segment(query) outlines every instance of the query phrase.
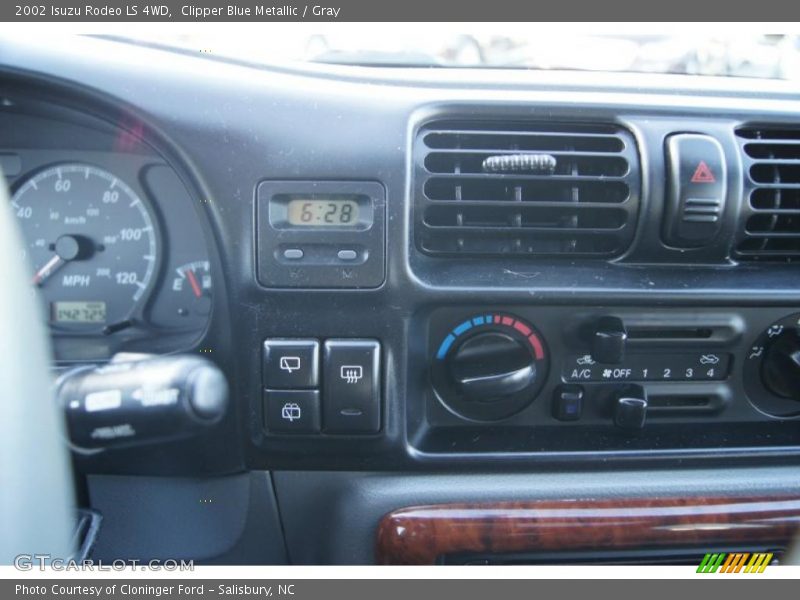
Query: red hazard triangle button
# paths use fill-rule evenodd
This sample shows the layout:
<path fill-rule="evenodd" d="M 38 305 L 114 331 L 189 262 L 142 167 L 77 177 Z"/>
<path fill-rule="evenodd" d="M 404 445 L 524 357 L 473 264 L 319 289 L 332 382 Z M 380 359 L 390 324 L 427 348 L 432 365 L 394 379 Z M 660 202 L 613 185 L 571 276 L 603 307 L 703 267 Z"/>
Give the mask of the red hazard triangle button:
<path fill-rule="evenodd" d="M 715 183 L 716 180 L 711 170 L 708 166 L 705 161 L 700 161 L 691 179 L 691 183 Z"/>

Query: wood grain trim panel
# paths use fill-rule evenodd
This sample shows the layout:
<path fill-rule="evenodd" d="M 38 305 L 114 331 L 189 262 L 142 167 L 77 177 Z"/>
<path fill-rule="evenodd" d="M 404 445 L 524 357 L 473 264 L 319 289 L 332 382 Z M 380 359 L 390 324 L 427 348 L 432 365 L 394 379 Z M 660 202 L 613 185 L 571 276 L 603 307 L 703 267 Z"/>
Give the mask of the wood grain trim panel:
<path fill-rule="evenodd" d="M 456 553 L 510 553 L 559 551 L 686 547 L 706 548 L 723 545 L 750 546 L 768 544 L 785 547 L 800 525 L 800 496 L 786 497 L 706 497 L 597 500 L 570 500 L 484 504 L 447 504 L 404 508 L 385 515 L 379 523 L 377 535 L 376 559 L 379 564 L 434 564 L 440 556 Z"/>

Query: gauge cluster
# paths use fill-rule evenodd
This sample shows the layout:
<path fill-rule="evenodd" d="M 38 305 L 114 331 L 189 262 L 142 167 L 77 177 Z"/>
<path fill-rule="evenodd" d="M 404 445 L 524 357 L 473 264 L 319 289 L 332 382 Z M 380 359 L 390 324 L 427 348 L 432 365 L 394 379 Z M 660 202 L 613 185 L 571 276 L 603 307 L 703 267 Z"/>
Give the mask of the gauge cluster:
<path fill-rule="evenodd" d="M 26 111 L 16 114 L 6 112 L 0 115 L 0 127 L 6 132 L 0 158 L 12 194 L 11 207 L 26 243 L 20 257 L 30 268 L 32 297 L 40 304 L 42 317 L 51 330 L 57 360 L 102 360 L 119 351 L 158 352 L 183 350 L 200 339 L 211 318 L 213 283 L 209 247 L 197 203 L 173 167 L 155 150 L 130 132 L 81 115 L 82 123 Z"/>
<path fill-rule="evenodd" d="M 26 243 L 26 258 L 35 270 L 31 283 L 39 288 L 47 319 L 53 329 L 86 332 L 114 329 L 129 321 L 136 307 L 151 286 L 160 252 L 152 211 L 134 191 L 116 175 L 88 164 L 64 163 L 48 167 L 27 179 L 16 191 L 11 202 Z"/>

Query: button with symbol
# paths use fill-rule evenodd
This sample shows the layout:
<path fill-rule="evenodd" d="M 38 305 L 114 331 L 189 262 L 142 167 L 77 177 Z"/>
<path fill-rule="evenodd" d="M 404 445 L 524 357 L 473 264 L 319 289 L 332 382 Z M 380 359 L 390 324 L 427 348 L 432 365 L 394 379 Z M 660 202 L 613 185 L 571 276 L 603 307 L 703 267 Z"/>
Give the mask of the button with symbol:
<path fill-rule="evenodd" d="M 708 245 L 719 232 L 722 226 L 727 191 L 726 184 L 726 166 L 722 145 L 711 136 L 696 134 L 675 134 L 667 139 L 667 192 L 665 200 L 665 208 L 663 238 L 666 243 L 673 247 L 692 248 Z"/>
<path fill-rule="evenodd" d="M 380 391 L 380 343 L 374 340 L 341 340 L 326 340 L 323 352 L 324 384 L 323 429 L 329 433 L 377 433 L 380 429 L 381 418 Z"/>
<path fill-rule="evenodd" d="M 269 339 L 264 341 L 263 350 L 263 378 L 265 387 L 272 389 L 292 389 L 313 388 L 318 385 L 319 377 L 319 341 L 311 339 Z"/>
<path fill-rule="evenodd" d="M 264 395 L 264 411 L 267 428 L 271 431 L 293 433 L 316 433 L 320 431 L 320 393 L 316 390 L 265 390 Z"/>

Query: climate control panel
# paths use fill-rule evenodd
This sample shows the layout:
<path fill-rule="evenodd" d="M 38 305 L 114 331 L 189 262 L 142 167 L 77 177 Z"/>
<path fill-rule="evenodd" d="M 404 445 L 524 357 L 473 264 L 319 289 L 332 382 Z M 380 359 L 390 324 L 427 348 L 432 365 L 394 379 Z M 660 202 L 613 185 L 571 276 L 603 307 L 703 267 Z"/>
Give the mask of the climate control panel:
<path fill-rule="evenodd" d="M 341 447 L 357 457 L 378 455 L 393 442 L 402 441 L 411 459 L 443 464 L 449 461 L 546 459 L 590 455 L 605 458 L 652 456 L 660 450 L 673 458 L 726 450 L 753 456 L 767 452 L 781 456 L 800 447 L 800 311 L 797 307 L 685 308 L 573 305 L 469 305 L 430 307 L 412 315 L 400 345 L 380 322 L 363 327 L 356 338 L 343 337 L 338 330 L 262 339 L 256 421 L 263 446 L 275 452 L 324 452 Z"/>
<path fill-rule="evenodd" d="M 747 436 L 770 443 L 800 437 L 794 418 L 800 417 L 800 316 L 784 309 L 700 310 L 692 311 L 578 307 L 466 307 L 434 309 L 427 317 L 428 387 L 424 419 L 413 413 L 425 446 L 442 451 L 465 446 L 473 451 L 480 446 L 506 451 L 547 450 L 554 447 L 583 450 L 602 443 L 621 448 L 665 446 L 690 448 L 696 439 L 700 446 L 733 444 Z M 466 440 L 453 433 L 461 429 L 473 436 Z"/>

